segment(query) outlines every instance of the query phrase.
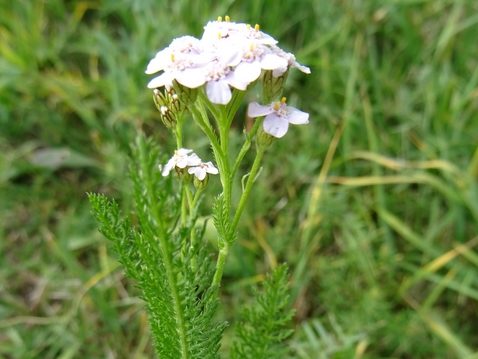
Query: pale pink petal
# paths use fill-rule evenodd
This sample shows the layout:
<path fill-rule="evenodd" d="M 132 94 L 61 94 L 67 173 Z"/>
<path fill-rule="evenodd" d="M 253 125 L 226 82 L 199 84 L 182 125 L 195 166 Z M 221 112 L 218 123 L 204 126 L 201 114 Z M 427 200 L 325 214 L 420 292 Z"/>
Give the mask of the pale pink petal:
<path fill-rule="evenodd" d="M 175 78 L 168 72 L 166 72 L 154 78 L 148 83 L 147 87 L 151 89 L 159 88 L 165 86 L 172 86 L 172 82 Z"/>
<path fill-rule="evenodd" d="M 259 104 L 255 102 L 249 104 L 247 114 L 250 117 L 258 117 L 265 116 L 270 114 L 274 111 L 271 106 L 264 106 Z"/>
<path fill-rule="evenodd" d="M 308 117 L 309 119 L 309 114 L 289 106 L 287 108 L 287 118 L 288 122 L 297 125 L 308 124 L 309 122 Z"/>
<path fill-rule="evenodd" d="M 231 91 L 227 82 L 223 80 L 219 80 L 217 81 L 211 81 L 207 83 L 206 90 L 207 95 L 209 99 L 213 103 L 226 105 L 231 99 L 232 95 Z"/>
<path fill-rule="evenodd" d="M 261 60 L 261 65 L 262 69 L 268 70 L 272 70 L 281 69 L 285 67 L 287 68 L 288 63 L 287 59 L 286 59 L 275 54 L 266 54 Z"/>
<path fill-rule="evenodd" d="M 261 74 L 261 67 L 259 63 L 257 62 L 241 62 L 234 70 L 234 76 L 241 80 L 242 81 L 247 83 L 248 84 L 253 82 L 257 80 Z"/>
<path fill-rule="evenodd" d="M 203 85 L 206 80 L 206 76 L 205 72 L 203 68 L 187 68 L 186 70 L 175 72 L 175 78 L 180 84 L 189 88 L 196 88 Z"/>
<path fill-rule="evenodd" d="M 289 124 L 286 118 L 278 116 L 274 113 L 267 115 L 264 121 L 263 125 L 264 131 L 274 137 L 279 138 L 283 137 L 287 132 Z"/>

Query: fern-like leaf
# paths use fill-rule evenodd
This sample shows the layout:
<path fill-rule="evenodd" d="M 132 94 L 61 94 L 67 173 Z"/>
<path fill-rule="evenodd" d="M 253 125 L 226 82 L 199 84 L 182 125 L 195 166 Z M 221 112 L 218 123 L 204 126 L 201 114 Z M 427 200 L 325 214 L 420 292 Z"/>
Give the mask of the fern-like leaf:
<path fill-rule="evenodd" d="M 283 342 L 294 332 L 290 329 L 290 322 L 293 315 L 293 311 L 290 307 L 289 298 L 289 291 L 287 281 L 287 267 L 283 265 L 275 269 L 271 275 L 265 280 L 262 291 L 255 290 L 256 294 L 256 303 L 242 311 L 241 320 L 236 329 L 236 339 L 233 345 L 231 353 L 231 358 L 236 359 L 256 359 L 279 358 L 284 357 L 286 349 Z"/>
<path fill-rule="evenodd" d="M 198 244 L 202 239 L 203 231 L 195 228 L 177 228 L 180 202 L 171 187 L 171 181 L 162 177 L 157 167 L 159 149 L 149 141 L 139 138 L 133 152 L 131 171 L 135 204 L 137 226 L 133 226 L 129 220 L 121 217 L 117 204 L 101 195 L 90 195 L 91 204 L 101 232 L 112 241 L 120 261 L 124 266 L 128 275 L 135 280 L 141 290 L 148 309 L 151 329 L 157 353 L 159 358 L 186 359 L 218 358 L 219 344 L 225 325 L 216 323 L 214 318 L 218 302 L 217 292 L 208 287 L 212 280 L 213 270 L 206 247 Z"/>
<path fill-rule="evenodd" d="M 216 229 L 220 238 L 224 241 L 231 243 L 235 242 L 236 235 L 231 226 L 231 221 L 228 209 L 225 202 L 223 195 L 217 196 L 214 202 L 213 207 L 213 222 Z"/>

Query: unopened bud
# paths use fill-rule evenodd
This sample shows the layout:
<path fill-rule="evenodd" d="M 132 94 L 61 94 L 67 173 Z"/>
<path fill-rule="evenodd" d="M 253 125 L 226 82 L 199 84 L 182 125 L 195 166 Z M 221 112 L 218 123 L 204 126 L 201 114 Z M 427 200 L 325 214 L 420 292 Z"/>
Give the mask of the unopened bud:
<path fill-rule="evenodd" d="M 263 100 L 266 104 L 274 101 L 281 97 L 286 79 L 287 79 L 288 71 L 278 77 L 274 77 L 272 71 L 269 70 L 264 72 L 263 79 Z"/>
<path fill-rule="evenodd" d="M 193 183 L 196 189 L 201 189 L 205 188 L 208 184 L 209 180 L 209 175 L 207 174 L 205 178 L 203 180 L 199 180 L 196 176 L 194 176 Z"/>
<path fill-rule="evenodd" d="M 256 136 L 257 145 L 260 147 L 265 148 L 269 147 L 272 143 L 274 139 L 274 137 L 265 132 L 262 127 L 258 130 L 257 138 Z"/>
<path fill-rule="evenodd" d="M 178 97 L 184 108 L 195 102 L 198 93 L 198 89 L 195 89 L 189 88 L 180 84 L 180 83 L 176 81 L 177 80 L 173 81 L 173 88 L 174 92 Z"/>

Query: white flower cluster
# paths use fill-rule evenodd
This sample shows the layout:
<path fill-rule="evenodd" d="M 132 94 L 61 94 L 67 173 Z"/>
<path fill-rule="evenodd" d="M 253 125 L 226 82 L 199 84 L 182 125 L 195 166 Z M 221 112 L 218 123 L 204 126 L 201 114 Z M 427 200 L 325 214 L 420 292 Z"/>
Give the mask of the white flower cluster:
<path fill-rule="evenodd" d="M 227 15 L 225 20 L 211 21 L 206 25 L 201 40 L 190 36 L 184 36 L 176 39 L 166 48 L 158 52 L 148 65 L 146 71 L 147 75 L 163 72 L 149 82 L 148 87 L 152 89 L 164 87 L 170 88 L 175 80 L 184 87 L 195 88 L 205 85 L 208 98 L 212 103 L 225 105 L 231 100 L 232 96 L 231 88 L 246 90 L 247 86 L 259 78 L 263 70 L 271 71 L 274 77 L 281 77 L 290 67 L 294 67 L 305 73 L 310 73 L 310 69 L 298 63 L 294 55 L 279 48 L 275 39 L 260 30 L 258 24 L 254 27 L 247 24 L 232 22 Z"/>
<path fill-rule="evenodd" d="M 179 148 L 181 149 L 176 150 L 173 156 L 167 163 L 164 167 L 160 166 L 161 171 L 163 176 L 168 176 L 171 171 L 175 168 L 182 169 L 188 168 L 188 173 L 194 175 L 198 180 L 202 181 L 206 178 L 207 174 L 213 174 L 215 175 L 219 173 L 217 168 L 210 161 L 206 162 L 202 162 L 198 155 L 194 153 L 192 149 Z"/>

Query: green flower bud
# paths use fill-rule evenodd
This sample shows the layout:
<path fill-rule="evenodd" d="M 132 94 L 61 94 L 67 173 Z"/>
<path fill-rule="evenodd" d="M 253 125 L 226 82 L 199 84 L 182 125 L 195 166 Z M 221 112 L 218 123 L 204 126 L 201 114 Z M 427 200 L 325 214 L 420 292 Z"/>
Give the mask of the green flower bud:
<path fill-rule="evenodd" d="M 271 102 L 281 97 L 284 87 L 286 79 L 287 79 L 288 71 L 278 77 L 273 77 L 273 72 L 269 70 L 270 71 L 265 71 L 262 79 L 263 89 L 263 102 L 267 103 Z"/>
<path fill-rule="evenodd" d="M 264 131 L 262 125 L 258 130 L 258 132 L 256 136 L 257 145 L 260 147 L 266 148 L 270 146 L 274 140 L 274 137 Z"/>

